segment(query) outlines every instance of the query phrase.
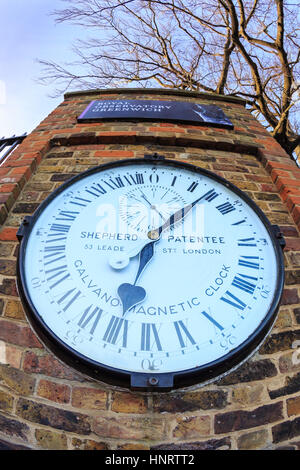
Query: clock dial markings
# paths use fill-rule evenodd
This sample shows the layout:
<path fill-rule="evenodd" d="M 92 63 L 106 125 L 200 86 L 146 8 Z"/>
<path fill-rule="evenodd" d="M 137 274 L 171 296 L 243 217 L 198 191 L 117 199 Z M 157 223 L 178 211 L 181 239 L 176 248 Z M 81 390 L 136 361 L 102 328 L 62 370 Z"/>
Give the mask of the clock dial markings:
<path fill-rule="evenodd" d="M 102 315 L 103 311 L 100 307 L 95 306 L 92 304 L 85 309 L 78 322 L 78 326 L 84 329 L 87 325 L 89 329 L 90 327 L 89 335 L 93 335 L 98 325 L 100 319 Z"/>
<path fill-rule="evenodd" d="M 88 205 L 83 203 L 84 202 L 90 203 L 92 201 L 88 200 L 84 199 L 85 198 L 75 197 L 76 201 L 72 200 L 71 199 L 70 204 L 79 205 L 77 206 L 85 207 Z M 78 201 L 82 201 L 83 202 L 78 202 Z"/>
<path fill-rule="evenodd" d="M 80 290 L 75 287 L 72 289 L 70 289 L 65 292 L 57 301 L 58 304 L 63 306 L 63 311 L 66 312 L 72 305 L 81 295 L 82 294 Z"/>
<path fill-rule="evenodd" d="M 114 179 L 110 178 L 109 181 L 104 180 L 104 183 L 110 188 L 114 190 L 117 189 L 124 187 L 124 184 L 121 178 L 121 177 L 117 176 L 119 177 L 115 177 Z"/>
<path fill-rule="evenodd" d="M 204 194 L 203 199 L 204 199 L 209 202 L 210 202 L 215 199 L 215 198 L 219 196 L 219 194 L 214 190 L 216 189 L 212 189 L 210 190 L 206 193 Z"/>
<path fill-rule="evenodd" d="M 196 343 L 194 339 L 188 329 L 183 320 L 179 320 L 174 322 L 173 323 L 180 345 L 181 348 L 186 348 L 188 343 L 188 341 L 193 345 L 197 344 Z"/>
<path fill-rule="evenodd" d="M 177 177 L 178 176 L 174 176 L 172 180 L 171 184 L 172 188 L 175 184 Z"/>
<path fill-rule="evenodd" d="M 95 196 L 96 197 L 100 197 L 100 195 L 103 195 L 107 193 L 106 189 L 98 183 L 93 184 L 90 188 L 86 188 L 85 191 Z"/>
<path fill-rule="evenodd" d="M 42 221 L 38 226 L 47 228 L 40 231 L 36 242 L 42 253 L 40 280 L 35 282 L 35 291 L 42 293 L 40 301 L 51 306 L 47 320 L 53 329 L 65 328 L 67 341 L 84 355 L 109 366 L 137 371 L 157 370 L 161 372 L 191 368 L 221 356 L 236 345 L 232 332 L 240 339 L 247 322 L 255 323 L 255 316 L 246 315 L 250 308 L 254 313 L 264 309 L 260 304 L 268 305 L 274 291 L 269 256 L 272 244 L 265 245 L 261 240 L 269 240 L 266 230 L 259 228 L 251 210 L 224 186 L 204 175 L 196 179 L 188 170 L 182 171 L 173 167 L 167 168 L 163 172 L 148 165 L 141 169 L 133 163 L 131 172 L 127 166 L 94 175 L 61 196 L 66 209 L 58 204 L 46 223 Z M 111 269 L 109 254 L 103 251 L 96 255 L 96 248 L 104 233 L 96 226 L 95 213 L 96 203 L 111 204 L 118 210 L 119 194 L 127 197 L 127 206 L 120 204 L 120 216 L 134 232 L 148 233 L 148 225 L 158 227 L 161 234 L 169 226 L 172 235 L 161 238 L 154 255 L 154 245 L 157 240 L 125 239 L 122 233 L 108 229 L 104 243 L 116 249 L 116 259 L 126 259 L 127 270 Z M 218 281 L 211 297 L 202 295 L 202 284 L 220 278 L 214 257 L 204 253 L 214 248 L 213 243 L 218 243 L 225 266 L 236 264 L 240 269 Z M 180 224 L 197 202 L 206 202 L 204 234 L 190 235 L 184 224 Z M 75 275 L 74 262 L 78 257 L 86 261 L 87 271 L 81 276 Z M 127 293 L 117 296 L 117 289 L 129 278 L 134 279 Z M 85 247 L 86 241 L 80 241 L 81 229 L 91 235 L 90 252 Z M 189 249 L 197 237 L 202 245 L 184 251 L 195 254 L 189 256 L 182 251 L 190 239 Z M 186 304 L 196 296 L 200 299 L 194 305 L 187 320 Z M 54 308 L 60 321 L 57 327 L 49 314 Z M 241 211 L 240 217 L 224 219 L 226 214 Z M 182 231 L 182 245 L 174 231 L 178 226 Z M 224 198 L 222 204 L 210 204 L 217 198 Z M 136 285 L 142 275 L 143 288 Z M 141 297 L 137 297 L 137 288 L 143 289 Z M 257 233 L 247 231 L 252 224 Z M 158 307 L 155 303 L 160 297 L 163 303 Z M 70 210 L 73 204 L 78 205 L 78 210 Z M 262 250 L 261 256 L 255 256 L 256 250 Z M 143 308 L 133 308 L 143 301 Z M 260 292 L 264 292 L 265 299 L 261 300 Z M 33 268 L 31 279 L 37 276 Z M 217 285 L 222 280 L 218 296 Z M 247 256 L 248 248 L 254 256 Z M 226 311 L 226 316 L 220 317 L 222 311 Z M 203 195 L 196 199 L 195 192 Z M 145 213 L 152 214 L 148 221 Z M 114 303 L 109 302 L 108 298 L 114 298 Z M 262 275 L 257 278 L 258 269 Z M 271 287 L 263 288 L 269 282 Z M 181 292 L 186 296 L 180 299 Z M 151 269 L 147 267 L 151 260 Z M 182 214 L 184 208 L 187 214 Z"/>
<path fill-rule="evenodd" d="M 205 311 L 201 311 L 202 315 L 208 319 L 211 323 L 221 331 L 225 330 L 224 329 L 224 327 L 219 323 L 209 314 Z"/>
<path fill-rule="evenodd" d="M 222 215 L 225 215 L 235 210 L 236 210 L 234 206 L 230 203 L 228 202 L 226 202 L 218 206 L 215 207 L 217 208 Z"/>
<path fill-rule="evenodd" d="M 62 255 L 57 258 L 52 259 L 48 261 L 44 262 L 44 266 L 47 266 L 48 265 L 56 262 L 66 258 L 66 255 Z M 49 257 L 50 255 L 50 257 L 56 254 L 54 253 L 51 254 L 46 256 L 45 258 Z M 40 261 L 42 261 L 41 259 Z"/>
<path fill-rule="evenodd" d="M 122 343 L 122 347 L 125 348 L 127 347 L 128 325 L 129 323 L 127 319 L 122 318 L 112 315 L 103 337 L 103 341 L 114 345 L 120 342 Z"/>
<path fill-rule="evenodd" d="M 57 245 L 53 246 L 45 246 L 43 251 L 48 254 L 43 257 L 46 258 L 53 256 L 56 256 L 62 252 L 64 252 L 66 248 L 66 245 Z"/>
<path fill-rule="evenodd" d="M 193 182 L 187 189 L 187 191 L 192 192 L 196 189 L 199 184 L 198 182 Z"/>
<path fill-rule="evenodd" d="M 242 257 L 238 260 L 238 264 L 241 266 L 242 266 L 254 269 L 259 269 L 260 267 L 259 263 L 253 261 L 249 261 L 250 259 L 254 260 L 259 260 L 259 257 L 257 256 L 240 256 Z"/>
<path fill-rule="evenodd" d="M 70 274 L 68 272 L 66 275 L 59 279 L 53 284 L 49 285 L 49 288 L 52 289 L 53 289 L 62 282 L 70 278 Z M 58 275 L 62 274 L 62 272 L 60 272 L 55 275 L 45 280 L 48 282 Z M 65 270 L 64 272 L 66 272 Z"/>
<path fill-rule="evenodd" d="M 157 328 L 155 323 L 142 323 L 141 326 L 141 351 L 152 351 L 155 345 L 155 347 L 158 351 L 162 351 L 162 348 L 158 333 Z"/>
<path fill-rule="evenodd" d="M 240 273 L 239 275 L 235 276 L 232 283 L 233 286 L 246 292 L 252 294 L 254 293 L 256 286 L 256 285 L 251 282 L 246 280 L 245 278 L 249 277 Z M 253 279 L 253 277 L 250 278 Z"/>
<path fill-rule="evenodd" d="M 58 215 L 60 215 L 54 220 L 70 221 L 74 221 L 76 218 L 80 213 L 80 212 L 75 211 L 61 210 Z"/>
<path fill-rule="evenodd" d="M 55 223 L 50 226 L 50 231 L 61 233 L 68 233 L 71 227 L 71 225 L 63 224 L 57 224 Z M 57 234 L 53 234 L 49 233 L 48 236 L 56 235 Z"/>
<path fill-rule="evenodd" d="M 142 173 L 137 173 L 134 175 L 129 174 L 129 179 L 136 185 L 144 184 L 144 177 Z M 125 179 L 128 181 L 128 180 L 126 177 Z"/>
<path fill-rule="evenodd" d="M 257 245 L 258 244 L 253 242 L 255 242 L 255 238 L 254 237 L 250 237 L 250 238 L 239 239 L 238 242 L 238 246 L 243 246 L 256 247 Z"/>
<path fill-rule="evenodd" d="M 244 302 L 227 290 L 223 296 L 222 295 L 221 300 L 229 304 L 238 309 L 243 310 L 245 309 L 247 305 Z"/>
<path fill-rule="evenodd" d="M 231 224 L 233 226 L 237 226 L 243 224 L 248 220 L 245 219 L 243 219 L 239 221 Z"/>

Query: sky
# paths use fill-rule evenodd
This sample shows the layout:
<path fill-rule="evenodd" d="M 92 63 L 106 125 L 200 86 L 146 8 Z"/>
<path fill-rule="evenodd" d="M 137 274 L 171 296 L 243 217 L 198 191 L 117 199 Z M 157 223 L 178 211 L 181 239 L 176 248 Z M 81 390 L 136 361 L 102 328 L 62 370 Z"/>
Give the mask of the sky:
<path fill-rule="evenodd" d="M 72 59 L 71 45 L 73 40 L 78 36 L 78 30 L 73 26 L 66 23 L 55 24 L 54 16 L 50 16 L 50 12 L 65 5 L 61 0 L 0 0 L 1 11 L 0 24 L 0 136 L 22 135 L 24 132 L 29 133 L 63 100 L 63 96 L 54 99 L 49 96 L 52 90 L 50 86 L 44 86 L 35 82 L 41 74 L 41 65 L 37 64 L 37 59 L 53 60 L 59 62 L 63 62 L 65 58 Z"/>

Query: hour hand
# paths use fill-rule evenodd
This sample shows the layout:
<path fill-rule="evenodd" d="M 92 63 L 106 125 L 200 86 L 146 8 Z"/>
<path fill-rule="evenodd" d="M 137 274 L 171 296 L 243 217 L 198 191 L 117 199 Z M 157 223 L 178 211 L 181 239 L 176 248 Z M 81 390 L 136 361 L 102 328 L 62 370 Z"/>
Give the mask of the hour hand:
<path fill-rule="evenodd" d="M 154 243 L 158 240 L 154 240 L 147 243 L 141 251 L 140 254 L 139 265 L 135 280 L 133 284 L 128 283 L 124 283 L 119 286 L 118 290 L 118 294 L 122 302 L 123 308 L 123 316 L 131 308 L 144 300 L 146 296 L 146 292 L 144 288 L 136 285 L 138 279 L 145 268 L 152 258 L 154 253 Z"/>
<path fill-rule="evenodd" d="M 149 243 L 149 239 L 145 239 L 147 240 L 142 240 L 134 246 L 134 248 L 126 252 L 118 252 L 110 256 L 109 260 L 108 261 L 109 265 L 114 269 L 119 270 L 124 269 L 129 263 L 131 258 L 132 258 L 138 255 L 144 247 L 146 245 Z"/>

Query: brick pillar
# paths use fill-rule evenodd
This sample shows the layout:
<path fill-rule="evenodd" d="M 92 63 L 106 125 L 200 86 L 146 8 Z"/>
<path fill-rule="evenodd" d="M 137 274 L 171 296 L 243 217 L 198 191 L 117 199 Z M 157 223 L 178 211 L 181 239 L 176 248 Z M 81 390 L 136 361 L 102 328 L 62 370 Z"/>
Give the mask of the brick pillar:
<path fill-rule="evenodd" d="M 0 168 L 0 330 L 0 448 L 72 449 L 251 449 L 300 448 L 300 364 L 295 347 L 300 339 L 300 309 L 299 305 L 300 269 L 300 171 L 283 150 L 246 109 L 244 101 L 232 97 L 175 91 L 122 89 L 118 90 L 98 90 L 66 94 L 63 102 L 29 135 Z M 151 395 L 115 390 L 86 379 L 61 363 L 43 348 L 27 323 L 16 289 L 15 268 L 18 245 L 16 232 L 25 215 L 31 215 L 45 197 L 70 177 L 96 165 L 116 159 L 141 157 L 150 152 L 162 153 L 168 158 L 182 160 L 210 170 L 224 177 L 246 192 L 261 208 L 273 224 L 279 225 L 285 237 L 286 286 L 278 319 L 271 334 L 255 355 L 234 372 L 217 382 L 196 390 Z M 234 125 L 234 130 L 171 123 L 143 122 L 127 122 L 77 123 L 77 118 L 92 99 L 142 99 L 188 101 L 220 106 Z"/>

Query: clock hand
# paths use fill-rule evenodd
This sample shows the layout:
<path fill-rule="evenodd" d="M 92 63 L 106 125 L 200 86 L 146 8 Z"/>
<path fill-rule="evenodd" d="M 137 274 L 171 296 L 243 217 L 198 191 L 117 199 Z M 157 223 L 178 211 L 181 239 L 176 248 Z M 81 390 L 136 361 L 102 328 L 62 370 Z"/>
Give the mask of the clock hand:
<path fill-rule="evenodd" d="M 142 191 L 141 192 L 141 197 L 147 202 L 151 209 L 152 209 L 159 214 L 163 221 L 164 220 L 165 220 L 163 216 L 160 212 L 156 207 L 155 205 L 151 204 L 151 203 L 146 197 Z"/>
<path fill-rule="evenodd" d="M 150 240 L 142 249 L 140 253 L 139 265 L 134 284 L 126 283 L 121 284 L 118 289 L 118 294 L 122 302 L 123 308 L 123 316 L 131 308 L 144 300 L 146 296 L 146 292 L 144 288 L 136 285 L 136 283 L 141 274 L 152 258 L 154 253 L 154 245 L 161 237 L 162 232 L 174 226 L 177 222 L 181 221 L 204 196 L 201 197 L 172 214 L 161 226 L 154 230 L 148 231 L 148 237 Z"/>
<path fill-rule="evenodd" d="M 136 285 L 137 282 L 141 274 L 145 268 L 152 258 L 154 253 L 154 244 L 160 239 L 160 235 L 158 237 L 150 241 L 144 246 L 140 252 L 139 265 L 135 280 L 133 284 L 128 283 L 124 283 L 119 286 L 118 290 L 118 294 L 122 302 L 123 308 L 123 316 L 131 308 L 144 300 L 146 296 L 146 292 L 144 288 Z"/>
<path fill-rule="evenodd" d="M 198 202 L 203 199 L 205 195 L 200 197 L 191 203 L 178 210 L 174 213 L 159 227 L 155 230 L 152 232 L 157 232 L 160 238 L 160 236 L 162 232 L 169 228 L 173 228 L 176 223 L 184 219 Z"/>
<path fill-rule="evenodd" d="M 149 243 L 149 238 L 147 241 L 143 240 L 134 247 L 134 248 L 127 252 L 118 252 L 114 254 L 110 257 L 108 261 L 110 266 L 115 269 L 119 270 L 124 268 L 129 264 L 130 260 L 130 258 L 132 258 L 138 255 L 144 247 L 146 245 Z"/>
<path fill-rule="evenodd" d="M 200 197 L 191 203 L 173 213 L 167 220 L 164 220 L 164 222 L 161 226 L 156 229 L 152 230 L 148 232 L 148 238 L 158 241 L 162 232 L 169 228 L 172 229 L 175 224 L 187 216 L 187 215 L 191 210 L 204 196 Z M 115 269 L 122 269 L 126 267 L 129 263 L 131 258 L 137 256 L 142 249 L 150 242 L 148 241 L 126 254 L 117 254 L 113 256 L 109 259 L 109 265 Z"/>

